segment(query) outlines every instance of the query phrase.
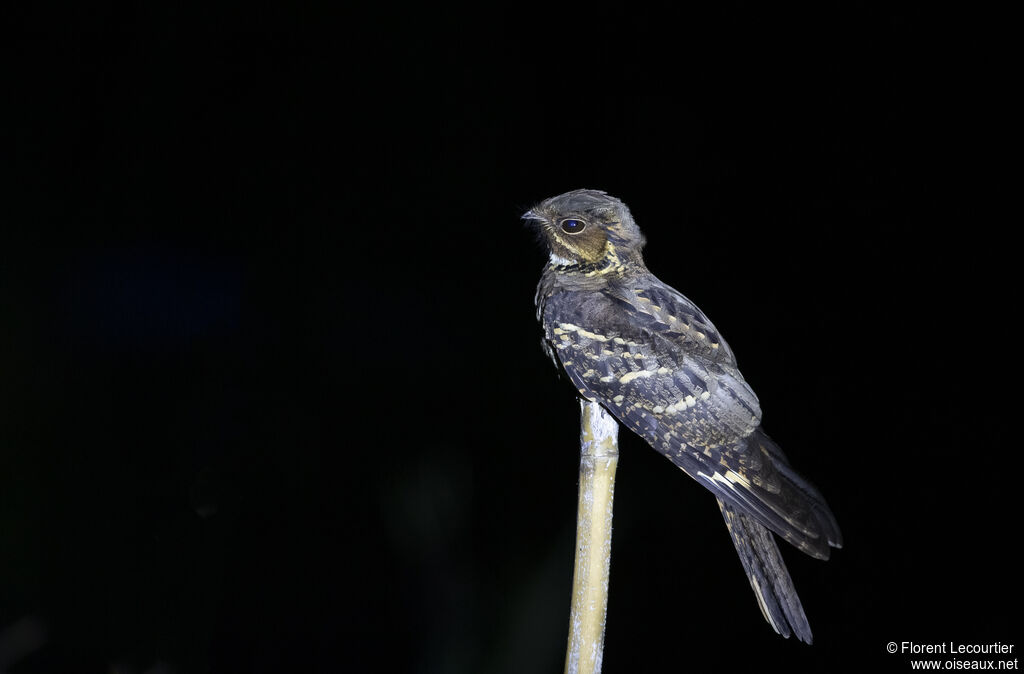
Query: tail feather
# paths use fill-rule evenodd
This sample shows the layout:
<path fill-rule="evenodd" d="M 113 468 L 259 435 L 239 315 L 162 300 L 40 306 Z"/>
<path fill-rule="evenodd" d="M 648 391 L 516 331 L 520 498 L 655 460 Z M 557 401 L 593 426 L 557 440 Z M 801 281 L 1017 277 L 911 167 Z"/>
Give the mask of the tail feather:
<path fill-rule="evenodd" d="M 777 633 L 787 638 L 793 633 L 803 642 L 810 644 L 812 640 L 812 633 L 801 603 L 777 545 L 770 531 L 754 519 L 719 498 L 718 503 L 739 556 L 765 618 Z"/>

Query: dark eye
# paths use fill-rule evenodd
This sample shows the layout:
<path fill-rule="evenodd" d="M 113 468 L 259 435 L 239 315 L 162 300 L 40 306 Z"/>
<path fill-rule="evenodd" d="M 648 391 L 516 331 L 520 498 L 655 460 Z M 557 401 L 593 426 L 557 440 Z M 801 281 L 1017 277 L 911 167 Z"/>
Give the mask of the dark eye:
<path fill-rule="evenodd" d="M 572 218 L 561 220 L 560 226 L 563 231 L 569 234 L 577 234 L 582 232 L 586 227 L 586 222 L 580 219 Z"/>

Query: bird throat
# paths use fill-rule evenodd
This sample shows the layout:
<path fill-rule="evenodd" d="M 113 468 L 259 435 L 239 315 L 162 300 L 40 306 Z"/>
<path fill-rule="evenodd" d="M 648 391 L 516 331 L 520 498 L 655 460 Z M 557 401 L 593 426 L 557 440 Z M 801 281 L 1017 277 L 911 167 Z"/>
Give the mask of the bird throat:
<path fill-rule="evenodd" d="M 621 272 L 625 266 L 616 251 L 615 247 L 610 241 L 606 247 L 604 256 L 596 262 L 575 262 L 552 253 L 550 257 L 550 267 L 556 272 L 570 274 L 581 274 L 587 276 L 594 276 L 606 274 L 612 272 Z"/>

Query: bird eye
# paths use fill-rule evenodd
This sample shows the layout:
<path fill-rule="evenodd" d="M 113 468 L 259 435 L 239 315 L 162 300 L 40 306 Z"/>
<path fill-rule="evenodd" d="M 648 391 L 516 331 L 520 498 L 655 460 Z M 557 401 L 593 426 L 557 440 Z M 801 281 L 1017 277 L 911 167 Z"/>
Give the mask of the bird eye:
<path fill-rule="evenodd" d="M 580 219 L 569 218 L 561 221 L 560 226 L 563 231 L 569 234 L 577 234 L 582 232 L 586 227 L 586 222 Z"/>

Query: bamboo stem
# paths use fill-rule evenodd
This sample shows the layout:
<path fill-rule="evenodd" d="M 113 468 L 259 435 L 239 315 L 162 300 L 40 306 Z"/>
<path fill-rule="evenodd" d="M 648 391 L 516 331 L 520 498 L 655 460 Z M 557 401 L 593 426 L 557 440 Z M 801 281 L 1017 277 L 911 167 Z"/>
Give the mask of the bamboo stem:
<path fill-rule="evenodd" d="M 599 674 L 601 670 L 609 582 L 614 482 L 618 458 L 618 425 L 615 419 L 597 403 L 581 400 L 581 455 L 575 564 L 568 644 L 565 669 L 566 674 Z"/>

